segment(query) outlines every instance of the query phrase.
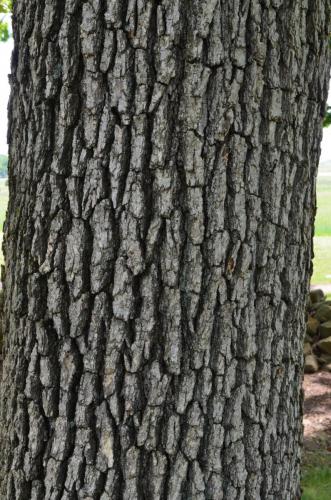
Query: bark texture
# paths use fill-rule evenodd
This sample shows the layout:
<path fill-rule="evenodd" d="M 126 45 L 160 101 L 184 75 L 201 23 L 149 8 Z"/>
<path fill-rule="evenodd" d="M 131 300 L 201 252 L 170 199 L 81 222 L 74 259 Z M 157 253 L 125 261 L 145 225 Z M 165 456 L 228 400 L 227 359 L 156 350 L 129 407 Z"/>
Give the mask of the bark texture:
<path fill-rule="evenodd" d="M 16 0 L 14 8 L 15 46 L 12 63 L 10 113 L 10 202 L 6 226 L 5 331 L 4 365 L 1 388 L 1 499 L 202 500 L 294 500 L 298 492 L 302 430 L 301 421 L 302 339 L 304 331 L 304 305 L 311 269 L 312 228 L 315 208 L 315 183 L 329 70 L 328 38 L 330 19 L 330 0 Z"/>

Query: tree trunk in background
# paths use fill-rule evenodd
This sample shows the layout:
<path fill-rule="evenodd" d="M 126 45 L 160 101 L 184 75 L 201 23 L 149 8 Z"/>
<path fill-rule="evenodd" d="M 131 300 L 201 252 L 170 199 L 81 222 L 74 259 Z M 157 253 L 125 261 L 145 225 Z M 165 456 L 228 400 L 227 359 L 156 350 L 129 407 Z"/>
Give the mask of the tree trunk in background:
<path fill-rule="evenodd" d="M 1 417 L 1 500 L 81 499 L 172 500 L 295 499 L 299 486 L 302 398 L 301 391 L 305 301 L 311 269 L 312 230 L 315 207 L 315 184 L 329 71 L 328 39 L 330 15 L 330 1 L 120 0 L 27 0 L 14 2 L 15 46 L 12 63 L 9 139 L 10 143 L 10 201 L 6 228 L 5 337 Z"/>

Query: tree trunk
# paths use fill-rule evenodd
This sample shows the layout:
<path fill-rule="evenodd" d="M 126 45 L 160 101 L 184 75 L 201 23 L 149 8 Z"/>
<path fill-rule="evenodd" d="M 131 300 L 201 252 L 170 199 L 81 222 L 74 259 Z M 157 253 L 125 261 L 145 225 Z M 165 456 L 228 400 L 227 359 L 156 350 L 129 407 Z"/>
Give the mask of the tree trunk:
<path fill-rule="evenodd" d="M 15 47 L 12 62 L 9 139 L 10 145 L 10 201 L 6 226 L 5 335 L 1 417 L 1 500 L 81 499 L 172 500 L 294 499 L 299 492 L 302 395 L 301 391 L 305 300 L 310 276 L 316 176 L 329 71 L 328 39 L 330 15 L 330 0 L 232 0 L 56 0 L 16 0 L 14 8 Z"/>

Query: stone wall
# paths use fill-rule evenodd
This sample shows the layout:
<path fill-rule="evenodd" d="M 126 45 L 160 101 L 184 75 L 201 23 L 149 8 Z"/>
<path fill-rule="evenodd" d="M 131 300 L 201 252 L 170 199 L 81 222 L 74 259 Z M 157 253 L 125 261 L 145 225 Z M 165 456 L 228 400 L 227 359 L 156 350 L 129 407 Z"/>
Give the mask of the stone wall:
<path fill-rule="evenodd" d="M 326 370 L 331 372 L 331 300 L 327 300 L 322 290 L 313 290 L 310 293 L 307 309 L 307 328 L 304 343 L 305 367 L 305 373 L 314 373 L 321 369 Z"/>

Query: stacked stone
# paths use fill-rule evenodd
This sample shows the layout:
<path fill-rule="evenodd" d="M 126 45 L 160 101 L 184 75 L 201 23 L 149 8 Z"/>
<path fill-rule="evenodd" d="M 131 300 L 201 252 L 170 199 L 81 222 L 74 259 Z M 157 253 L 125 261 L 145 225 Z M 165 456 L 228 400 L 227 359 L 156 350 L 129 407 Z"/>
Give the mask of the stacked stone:
<path fill-rule="evenodd" d="M 305 369 L 305 373 L 314 373 L 321 369 L 331 372 L 331 300 L 327 300 L 322 290 L 314 290 L 310 292 L 307 309 L 307 328 L 304 343 Z"/>

